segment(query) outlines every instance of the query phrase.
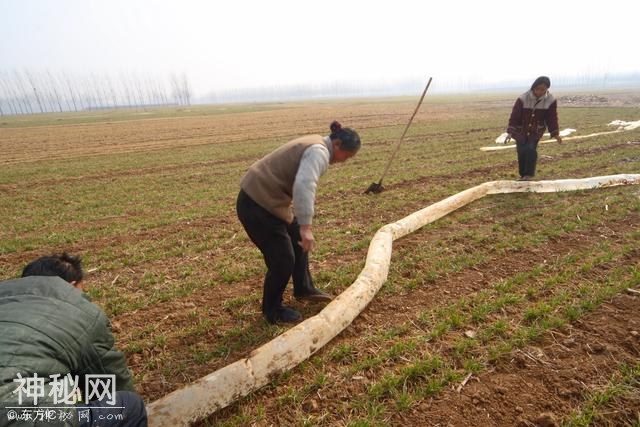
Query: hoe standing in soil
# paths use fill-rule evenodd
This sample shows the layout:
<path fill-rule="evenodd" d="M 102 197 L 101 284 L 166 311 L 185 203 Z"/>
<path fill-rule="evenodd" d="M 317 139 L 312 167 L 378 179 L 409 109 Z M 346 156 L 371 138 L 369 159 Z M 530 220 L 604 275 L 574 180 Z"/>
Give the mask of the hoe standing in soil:
<path fill-rule="evenodd" d="M 415 110 L 404 130 L 401 136 L 391 157 L 388 162 L 382 175 L 380 179 L 377 183 L 372 183 L 367 189 L 364 193 L 366 194 L 371 193 L 378 194 L 385 190 L 382 184 L 382 182 L 388 171 L 391 164 L 399 150 L 401 144 L 415 116 L 419 109 L 429 87 L 432 81 L 432 77 L 430 77 L 426 86 L 423 92 Z"/>

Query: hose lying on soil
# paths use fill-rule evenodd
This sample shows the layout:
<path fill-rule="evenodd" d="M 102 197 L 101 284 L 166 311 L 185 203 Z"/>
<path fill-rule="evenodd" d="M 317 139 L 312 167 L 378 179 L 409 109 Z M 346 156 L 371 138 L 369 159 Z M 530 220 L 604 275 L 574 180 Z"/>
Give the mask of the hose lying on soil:
<path fill-rule="evenodd" d="M 296 366 L 316 352 L 346 328 L 364 309 L 374 297 L 387 278 L 392 250 L 392 242 L 478 199 L 491 194 L 529 192 L 544 193 L 594 189 L 613 186 L 640 184 L 640 174 L 624 174 L 608 176 L 548 181 L 499 181 L 487 182 L 463 191 L 422 209 L 398 221 L 384 226 L 376 232 L 369 246 L 364 268 L 352 284 L 316 315 L 303 321 L 254 351 L 247 357 L 230 364 L 148 405 L 147 410 L 150 427 L 167 427 L 184 426 L 206 417 L 275 379 L 280 374 Z"/>
<path fill-rule="evenodd" d="M 607 125 L 610 126 L 618 126 L 617 130 L 594 133 L 585 135 L 579 135 L 563 138 L 563 141 L 586 139 L 598 136 L 613 134 L 634 130 L 640 127 L 640 120 L 630 122 L 619 120 L 614 120 Z M 481 147 L 480 151 L 496 151 L 515 148 L 515 143 L 510 145 L 490 146 Z M 539 144 L 544 144 L 556 141 L 553 139 L 539 141 Z M 565 129 L 566 131 L 571 129 Z M 497 138 L 503 137 L 501 136 Z"/>

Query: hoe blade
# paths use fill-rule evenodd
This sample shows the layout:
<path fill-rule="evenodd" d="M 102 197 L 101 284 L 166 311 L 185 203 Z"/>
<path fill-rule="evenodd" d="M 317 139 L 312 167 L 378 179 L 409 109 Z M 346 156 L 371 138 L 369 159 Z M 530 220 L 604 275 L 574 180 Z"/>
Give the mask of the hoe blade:
<path fill-rule="evenodd" d="M 384 191 L 385 189 L 381 183 L 372 183 L 367 189 L 364 193 L 365 194 L 373 193 L 374 194 L 378 194 Z"/>

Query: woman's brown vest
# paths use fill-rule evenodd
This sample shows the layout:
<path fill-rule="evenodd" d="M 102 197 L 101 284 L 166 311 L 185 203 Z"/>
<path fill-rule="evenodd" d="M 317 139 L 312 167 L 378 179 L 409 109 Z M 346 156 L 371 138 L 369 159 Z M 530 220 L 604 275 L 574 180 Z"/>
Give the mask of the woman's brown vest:
<path fill-rule="evenodd" d="M 275 216 L 289 223 L 293 221 L 292 199 L 293 185 L 299 166 L 301 158 L 305 150 L 312 145 L 325 143 L 321 135 L 309 135 L 290 141 L 253 164 L 244 175 L 241 182 L 241 188 L 257 203 Z"/>

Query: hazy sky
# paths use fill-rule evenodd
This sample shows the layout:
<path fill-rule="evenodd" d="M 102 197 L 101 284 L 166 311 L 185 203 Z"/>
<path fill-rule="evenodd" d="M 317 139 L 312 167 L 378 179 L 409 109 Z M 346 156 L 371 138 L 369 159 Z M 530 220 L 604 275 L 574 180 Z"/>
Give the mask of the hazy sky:
<path fill-rule="evenodd" d="M 172 72 L 186 72 L 197 95 L 219 89 L 339 81 L 373 82 L 432 76 L 438 81 L 494 81 L 534 78 L 541 73 L 548 75 L 640 71 L 639 0 L 579 1 L 568 0 L 492 1 L 435 0 L 431 1 L 265 0 L 155 1 L 127 0 L 0 0 L 0 70 L 28 69 L 75 72 L 153 72 L 162 75 Z"/>

